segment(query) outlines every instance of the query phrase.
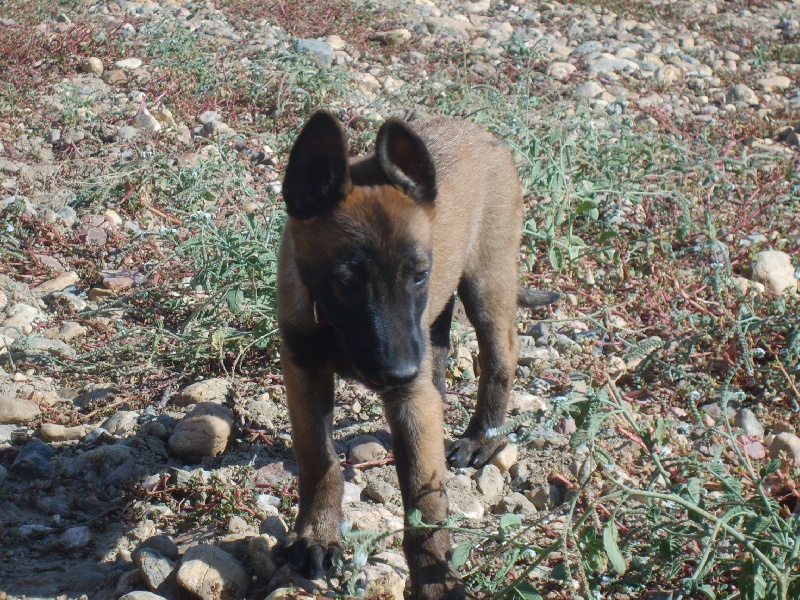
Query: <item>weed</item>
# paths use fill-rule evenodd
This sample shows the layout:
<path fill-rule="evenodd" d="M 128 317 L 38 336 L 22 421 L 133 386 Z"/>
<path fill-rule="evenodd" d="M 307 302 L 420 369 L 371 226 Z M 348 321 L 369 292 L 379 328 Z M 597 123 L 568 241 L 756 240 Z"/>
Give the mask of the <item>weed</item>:
<path fill-rule="evenodd" d="M 257 503 L 257 493 L 248 467 L 231 469 L 226 476 L 214 471 L 208 478 L 202 471 L 194 473 L 186 479 L 164 474 L 154 489 L 137 488 L 136 495 L 140 498 L 132 510 L 136 513 L 145 514 L 151 504 L 155 502 L 167 506 L 170 510 L 168 519 L 177 527 L 185 524 L 213 526 L 219 530 L 226 530 L 231 517 L 236 516 L 249 521 L 255 521 L 261 516 Z"/>

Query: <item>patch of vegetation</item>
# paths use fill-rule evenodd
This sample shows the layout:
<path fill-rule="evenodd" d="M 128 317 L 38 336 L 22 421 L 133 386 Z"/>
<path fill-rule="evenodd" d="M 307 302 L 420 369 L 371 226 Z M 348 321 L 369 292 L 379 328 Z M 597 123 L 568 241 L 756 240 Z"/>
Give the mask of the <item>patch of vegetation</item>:
<path fill-rule="evenodd" d="M 397 27 L 395 12 L 383 6 L 374 6 L 369 3 L 355 2 L 351 0 L 335 0 L 327 2 L 322 6 L 313 0 L 302 0 L 291 2 L 285 2 L 278 0 L 223 0 L 218 4 L 231 15 L 250 21 L 266 20 L 277 24 L 291 35 L 298 38 L 315 38 L 338 35 L 361 52 L 370 47 L 373 51 L 379 48 L 377 43 L 370 43 L 370 39 L 375 31 L 388 30 Z"/>
<path fill-rule="evenodd" d="M 258 507 L 257 501 L 258 493 L 254 485 L 248 468 L 232 469 L 226 476 L 216 472 L 207 477 L 201 471 L 195 472 L 185 480 L 174 475 L 164 474 L 158 483 L 150 489 L 139 488 L 136 493 L 139 498 L 130 509 L 133 514 L 147 515 L 151 510 L 153 515 L 169 520 L 175 528 L 203 526 L 212 526 L 223 532 L 227 529 L 231 517 L 240 517 L 250 522 L 259 522 L 263 516 Z M 159 509 L 153 510 L 153 504 L 169 508 L 168 516 L 164 516 Z"/>

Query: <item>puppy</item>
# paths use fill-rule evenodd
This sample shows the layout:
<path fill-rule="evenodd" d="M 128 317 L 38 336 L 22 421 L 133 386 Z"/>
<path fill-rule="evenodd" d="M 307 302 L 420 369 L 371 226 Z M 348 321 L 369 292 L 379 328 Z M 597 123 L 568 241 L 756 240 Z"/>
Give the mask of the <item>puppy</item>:
<path fill-rule="evenodd" d="M 357 379 L 381 395 L 392 435 L 393 452 L 406 513 L 418 508 L 425 523 L 441 523 L 447 515 L 442 408 L 452 315 L 456 291 L 477 334 L 480 374 L 477 408 L 462 439 L 453 444 L 449 457 L 455 466 L 485 464 L 503 440 L 489 436 L 490 431 L 502 425 L 518 357 L 517 304 L 540 305 L 554 301 L 559 295 L 518 289 L 517 263 L 523 216 L 521 188 L 511 154 L 501 142 L 473 123 L 443 116 L 412 123 L 390 118 L 379 128 L 374 155 L 350 160 L 344 130 L 332 114 L 319 110 L 307 121 L 290 153 L 283 189 L 288 217 L 280 251 L 278 275 L 278 313 L 282 362 L 295 453 L 299 468 L 300 505 L 295 535 L 287 550 L 290 560 L 312 577 L 320 577 L 341 536 L 343 483 L 339 461 L 332 444 L 334 375 Z M 415 598 L 465 598 L 463 583 L 449 565 L 450 539 L 446 531 L 425 528 L 406 532 L 403 544 L 410 569 L 410 588 Z"/>

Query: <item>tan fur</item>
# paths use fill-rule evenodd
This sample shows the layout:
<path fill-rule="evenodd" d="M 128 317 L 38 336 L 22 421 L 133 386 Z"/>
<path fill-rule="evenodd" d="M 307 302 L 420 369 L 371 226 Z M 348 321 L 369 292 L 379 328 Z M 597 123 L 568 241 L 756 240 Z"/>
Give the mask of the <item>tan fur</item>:
<path fill-rule="evenodd" d="M 288 219 L 279 259 L 278 306 L 284 344 L 288 335 L 313 337 L 324 331 L 325 324 L 314 321 L 314 299 L 301 281 L 299 262 L 315 268 L 356 239 L 369 238 L 378 252 L 392 252 L 398 239 L 413 239 L 420 248 L 432 248 L 433 260 L 430 272 L 427 303 L 422 320 L 425 330 L 434 326 L 441 313 L 443 331 L 447 332 L 454 291 L 458 290 L 479 339 L 481 374 L 474 430 L 455 445 L 456 460 L 487 460 L 500 441 L 487 439 L 482 428 L 502 424 L 518 354 L 518 341 L 515 328 L 517 297 L 517 259 L 523 214 L 521 191 L 512 157 L 503 144 L 478 126 L 465 121 L 442 117 L 412 123 L 434 161 L 438 193 L 432 207 L 410 198 L 381 174 L 374 158 L 356 159 L 350 162 L 353 184 L 328 218 Z M 337 458 L 330 441 L 333 400 L 333 370 L 340 369 L 337 358 L 311 348 L 291 353 L 286 345 L 282 356 L 295 450 L 300 470 L 300 507 L 295 548 L 316 544 L 326 548 L 338 541 L 342 487 Z M 434 382 L 446 356 L 447 347 L 434 347 L 428 338 L 418 374 L 410 384 L 383 392 L 386 415 L 392 430 L 395 458 L 406 511 L 419 508 L 426 522 L 439 523 L 447 517 L 441 388 L 443 373 Z M 412 595 L 417 598 L 463 598 L 466 594 L 460 581 L 447 564 L 450 548 L 449 536 L 443 531 L 422 530 L 408 533 L 403 541 L 410 567 Z"/>

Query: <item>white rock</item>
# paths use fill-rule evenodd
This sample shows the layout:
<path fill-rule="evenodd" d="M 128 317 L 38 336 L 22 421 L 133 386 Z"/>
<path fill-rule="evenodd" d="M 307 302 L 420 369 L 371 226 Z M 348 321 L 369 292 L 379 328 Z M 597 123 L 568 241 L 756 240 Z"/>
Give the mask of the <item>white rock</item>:
<path fill-rule="evenodd" d="M 227 380 L 220 378 L 213 378 L 195 383 L 188 386 L 183 389 L 178 396 L 176 403 L 180 406 L 184 406 L 206 402 L 210 402 L 220 404 L 224 403 L 230 390 L 230 384 Z"/>
<path fill-rule="evenodd" d="M 38 322 L 44 321 L 45 317 L 34 307 L 21 303 L 16 303 L 8 310 L 6 319 L 0 322 L 0 327 L 14 328 L 19 330 L 22 334 L 29 334 L 33 330 L 33 326 Z"/>
<path fill-rule="evenodd" d="M 740 102 L 753 106 L 759 104 L 759 99 L 755 92 L 747 86 L 742 84 L 738 84 L 731 87 L 728 93 L 727 98 L 729 103 Z"/>
<path fill-rule="evenodd" d="M 655 76 L 657 82 L 664 85 L 672 85 L 679 82 L 683 79 L 684 75 L 683 71 L 679 67 L 672 65 L 667 65 L 657 68 Z"/>
<path fill-rule="evenodd" d="M 203 600 L 243 598 L 249 585 L 249 578 L 244 568 L 232 555 L 215 546 L 203 544 L 189 548 L 184 555 L 177 573 L 177 580 L 180 587 L 194 596 Z"/>
<path fill-rule="evenodd" d="M 789 77 L 780 75 L 779 76 L 767 77 L 759 79 L 757 83 L 759 88 L 767 92 L 776 92 L 785 90 L 791 86 L 791 81 Z"/>
<path fill-rule="evenodd" d="M 577 70 L 576 66 L 570 63 L 561 61 L 555 61 L 548 66 L 546 73 L 554 79 L 561 81 L 567 80 Z"/>
<path fill-rule="evenodd" d="M 382 444 L 375 437 L 367 435 L 362 435 L 353 439 L 350 443 L 348 454 L 348 459 L 351 464 L 356 464 L 367 463 L 382 459 L 385 455 L 385 450 Z"/>
<path fill-rule="evenodd" d="M 133 430 L 136 426 L 139 413 L 132 411 L 117 411 L 103 422 L 101 427 L 107 431 L 112 435 L 123 435 Z"/>
<path fill-rule="evenodd" d="M 516 445 L 507 444 L 494 453 L 490 461 L 491 464 L 496 466 L 502 473 L 509 471 L 512 466 L 517 463 L 519 456 L 519 451 Z"/>
<path fill-rule="evenodd" d="M 759 252 L 756 256 L 753 266 L 753 276 L 754 280 L 763 282 L 768 287 L 777 294 L 781 294 L 787 290 L 793 291 L 797 289 L 797 282 L 792 264 L 790 255 L 782 251 L 771 250 Z"/>
<path fill-rule="evenodd" d="M 168 441 L 169 449 L 180 458 L 193 461 L 221 454 L 226 448 L 233 431 L 234 418 L 230 410 L 223 406 L 212 403 L 201 403 L 176 425 Z"/>
<path fill-rule="evenodd" d="M 103 73 L 104 68 L 102 60 L 96 57 L 88 57 L 82 61 L 79 68 L 82 72 L 100 75 Z"/>
<path fill-rule="evenodd" d="M 502 496 L 504 485 L 504 481 L 499 468 L 493 464 L 488 464 L 475 473 L 473 477 L 477 484 L 478 491 L 482 494 L 487 504 L 492 505 L 496 503 Z"/>
<path fill-rule="evenodd" d="M 496 42 L 504 42 L 509 40 L 513 34 L 513 26 L 507 22 L 497 22 L 488 27 L 484 32 L 484 36 Z"/>
<path fill-rule="evenodd" d="M 38 418 L 41 412 L 39 405 L 35 402 L 25 399 L 7 395 L 0 395 L 0 424 L 18 424 Z"/>
<path fill-rule="evenodd" d="M 78 526 L 67 529 L 58 539 L 60 545 L 66 549 L 69 550 L 84 548 L 91 542 L 91 534 L 88 526 Z"/>
<path fill-rule="evenodd" d="M 783 452 L 786 455 L 790 464 L 797 468 L 800 467 L 800 439 L 796 434 L 785 432 L 777 435 L 772 441 L 769 451 L 770 458 L 774 459 L 778 459 Z"/>
<path fill-rule="evenodd" d="M 550 410 L 549 404 L 543 399 L 540 396 L 526 392 L 512 390 L 510 394 L 507 408 L 509 412 L 514 411 L 521 413 L 529 411 L 539 411 L 546 412 Z"/>
<path fill-rule="evenodd" d="M 478 14 L 484 14 L 490 10 L 491 4 L 491 0 L 480 0 L 476 1 L 468 1 L 463 4 L 463 8 L 467 13 Z"/>
<path fill-rule="evenodd" d="M 137 58 L 129 58 L 121 60 L 115 62 L 115 67 L 122 69 L 133 70 L 140 68 L 142 65 L 142 61 Z"/>
<path fill-rule="evenodd" d="M 578 98 L 593 99 L 601 95 L 605 90 L 602 84 L 593 80 L 589 80 L 578 85 L 575 90 L 573 95 Z"/>
<path fill-rule="evenodd" d="M 48 442 L 55 442 L 70 441 L 80 439 L 86 434 L 86 428 L 82 425 L 72 427 L 51 423 L 44 423 L 40 430 L 40 434 L 43 439 Z"/>
<path fill-rule="evenodd" d="M 146 107 L 142 107 L 135 117 L 133 124 L 135 128 L 150 130 L 156 132 L 160 131 L 162 127 L 161 123 L 150 113 Z"/>

